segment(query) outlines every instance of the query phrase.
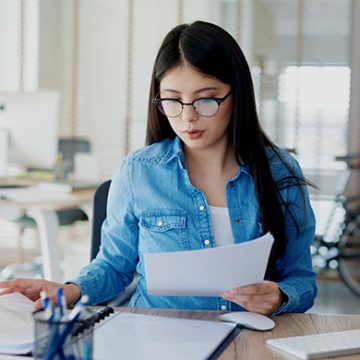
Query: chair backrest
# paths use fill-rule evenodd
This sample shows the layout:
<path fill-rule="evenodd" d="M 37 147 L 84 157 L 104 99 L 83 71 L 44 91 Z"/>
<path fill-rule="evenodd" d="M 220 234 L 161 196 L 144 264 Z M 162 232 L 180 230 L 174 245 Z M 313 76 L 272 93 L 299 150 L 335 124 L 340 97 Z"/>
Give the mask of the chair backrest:
<path fill-rule="evenodd" d="M 106 210 L 108 193 L 111 182 L 111 180 L 107 180 L 98 187 L 95 192 L 93 200 L 93 213 L 92 230 L 91 249 L 90 256 L 90 260 L 94 259 L 98 253 L 101 241 L 101 227 L 106 217 Z"/>
<path fill-rule="evenodd" d="M 90 257 L 90 261 L 95 258 L 99 250 L 101 242 L 101 228 L 104 221 L 106 217 L 106 213 L 107 199 L 111 180 L 108 180 L 99 186 L 95 192 L 93 200 L 93 210 L 92 233 L 91 248 Z M 137 283 L 137 275 L 135 275 L 133 281 L 124 289 L 125 290 L 113 299 L 105 303 L 97 304 L 99 305 L 122 306 L 127 306 L 129 300 L 136 289 Z"/>

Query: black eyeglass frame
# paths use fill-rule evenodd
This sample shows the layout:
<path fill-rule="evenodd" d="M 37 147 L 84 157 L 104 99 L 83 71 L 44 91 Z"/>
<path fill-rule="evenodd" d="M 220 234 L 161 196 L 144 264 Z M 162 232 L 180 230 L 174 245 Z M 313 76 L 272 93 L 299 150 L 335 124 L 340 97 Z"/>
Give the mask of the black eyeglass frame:
<path fill-rule="evenodd" d="M 171 118 L 180 116 L 183 111 L 184 105 L 191 106 L 192 106 L 195 112 L 196 112 L 201 116 L 207 117 L 211 117 L 215 115 L 219 110 L 221 103 L 225 101 L 229 96 L 232 92 L 232 88 L 225 96 L 220 98 L 218 97 L 203 97 L 195 99 L 190 103 L 184 103 L 180 100 L 172 98 L 162 98 L 154 99 L 152 100 L 153 104 L 155 104 L 161 113 L 166 116 Z M 217 110 L 214 114 L 210 115 L 203 115 L 198 113 L 196 109 L 194 107 L 194 103 L 200 100 L 212 100 L 216 101 L 218 105 L 218 109 Z M 182 108 L 180 113 L 179 114 L 174 116 L 174 115 L 170 116 L 163 113 L 159 107 L 159 104 L 164 100 L 168 100 L 175 101 L 181 104 Z"/>

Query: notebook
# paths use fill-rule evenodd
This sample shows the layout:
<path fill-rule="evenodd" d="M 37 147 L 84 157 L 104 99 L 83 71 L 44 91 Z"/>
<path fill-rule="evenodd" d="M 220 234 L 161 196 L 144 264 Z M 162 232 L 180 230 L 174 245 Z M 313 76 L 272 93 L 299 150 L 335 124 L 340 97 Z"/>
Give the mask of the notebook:
<path fill-rule="evenodd" d="M 173 360 L 208 359 L 231 334 L 237 326 L 233 323 L 227 323 L 216 321 L 172 318 L 168 317 L 148 315 L 126 312 L 116 312 L 105 321 L 99 324 L 95 329 L 93 335 L 94 337 L 93 360 L 105 360 L 119 358 L 130 359 L 135 360 L 140 359 Z"/>

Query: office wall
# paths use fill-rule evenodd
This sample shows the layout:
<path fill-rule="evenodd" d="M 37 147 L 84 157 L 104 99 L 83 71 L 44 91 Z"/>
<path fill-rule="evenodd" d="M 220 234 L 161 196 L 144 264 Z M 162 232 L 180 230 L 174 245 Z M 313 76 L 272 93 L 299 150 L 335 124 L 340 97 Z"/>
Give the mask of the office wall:
<path fill-rule="evenodd" d="M 281 79 L 287 66 L 343 67 L 349 69 L 358 52 L 357 48 L 356 25 L 351 28 L 351 6 L 359 6 L 357 0 L 237 0 L 131 0 L 31 0 L 32 4 L 39 3 L 39 62 L 33 73 L 38 72 L 38 88 L 60 88 L 62 99 L 60 134 L 89 137 L 93 145 L 93 150 L 100 159 L 100 173 L 102 177 L 110 177 L 126 153 L 143 145 L 144 139 L 149 81 L 154 57 L 162 39 L 168 30 L 178 23 L 202 19 L 217 23 L 229 30 L 239 41 L 252 68 L 260 118 L 269 135 L 281 146 L 287 147 L 298 146 L 296 136 L 307 140 L 306 131 L 321 139 L 329 124 L 327 115 L 321 110 L 312 108 L 312 117 L 307 117 L 309 123 L 317 123 L 315 131 L 305 129 L 299 120 L 304 109 L 294 86 L 285 92 L 293 92 L 300 109 L 284 107 L 280 95 L 285 88 Z M 353 89 L 350 104 L 351 121 L 350 126 L 356 126 L 358 103 L 356 85 L 359 81 L 354 64 L 351 85 Z M 348 139 L 344 136 L 336 138 L 336 147 L 342 152 L 359 149 L 359 142 L 354 136 Z M 328 154 L 326 161 L 315 161 L 323 167 L 329 166 L 329 159 L 333 155 L 329 149 L 319 148 L 320 141 L 314 138 L 312 142 L 313 148 L 306 146 L 309 151 Z M 343 80 L 343 93 L 349 93 L 350 80 Z M 17 71 L 17 55 L 13 55 L 14 59 L 11 71 Z M 315 165 L 314 157 L 303 154 L 307 161 L 312 159 Z M 329 88 L 340 88 L 329 80 Z M 3 73 L 0 65 L 0 78 L 6 80 Z M 347 131 L 347 124 L 342 126 L 341 132 Z M 353 14 L 353 22 L 359 21 Z M 300 15 L 299 4 L 303 4 Z M 347 122 L 347 114 L 342 115 Z M 314 80 L 317 86 L 320 80 Z M 17 79 L 13 86 L 17 86 Z M 20 0 L 13 1 L 19 4 Z"/>
<path fill-rule="evenodd" d="M 84 136 L 91 139 L 94 151 L 100 159 L 100 172 L 103 178 L 111 176 L 127 152 L 144 145 L 149 86 L 152 68 L 157 49 L 166 33 L 180 21 L 187 22 L 200 19 L 217 22 L 218 14 L 217 10 L 218 0 L 183 1 L 180 10 L 178 0 L 153 0 L 120 1 L 108 0 L 100 1 L 40 0 L 40 63 L 39 84 L 40 88 L 56 87 L 61 90 L 62 98 L 60 135 Z M 77 14 L 74 19 L 74 6 L 77 2 Z M 77 32 L 77 44 L 74 44 L 74 32 Z"/>

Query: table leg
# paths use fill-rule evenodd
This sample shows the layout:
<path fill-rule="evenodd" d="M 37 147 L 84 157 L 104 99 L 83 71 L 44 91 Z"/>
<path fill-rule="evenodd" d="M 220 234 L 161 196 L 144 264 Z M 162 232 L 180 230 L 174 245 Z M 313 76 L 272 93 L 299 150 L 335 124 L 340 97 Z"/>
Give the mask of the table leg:
<path fill-rule="evenodd" d="M 60 250 L 58 244 L 58 239 L 59 225 L 57 216 L 55 211 L 51 210 L 44 210 L 36 208 L 27 209 L 27 214 L 34 219 L 37 225 L 40 240 L 41 252 L 43 264 L 44 278 L 51 281 L 62 282 L 62 276 L 60 268 Z"/>

